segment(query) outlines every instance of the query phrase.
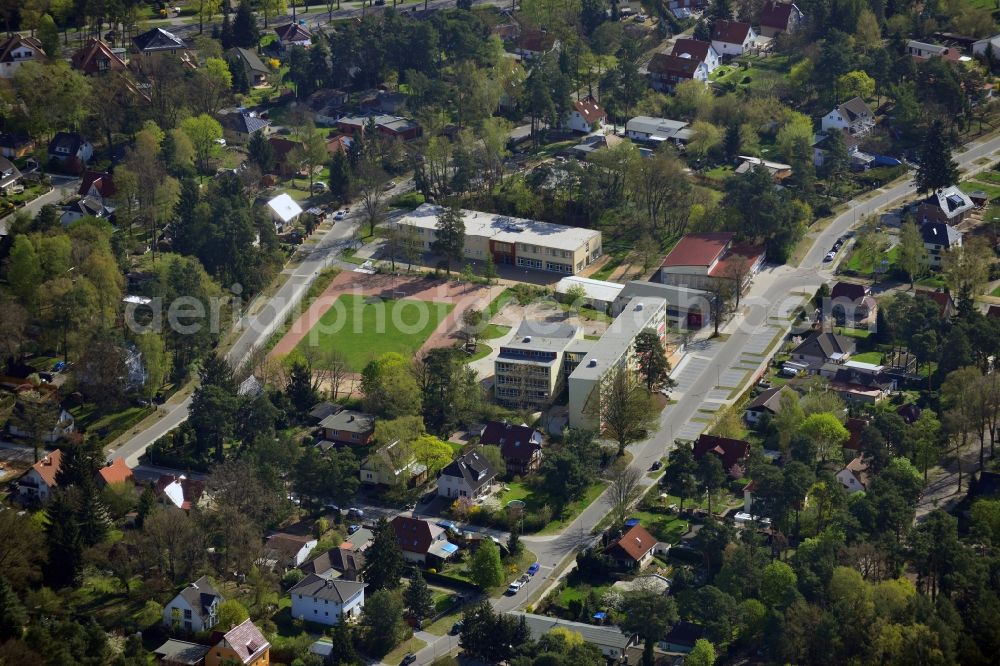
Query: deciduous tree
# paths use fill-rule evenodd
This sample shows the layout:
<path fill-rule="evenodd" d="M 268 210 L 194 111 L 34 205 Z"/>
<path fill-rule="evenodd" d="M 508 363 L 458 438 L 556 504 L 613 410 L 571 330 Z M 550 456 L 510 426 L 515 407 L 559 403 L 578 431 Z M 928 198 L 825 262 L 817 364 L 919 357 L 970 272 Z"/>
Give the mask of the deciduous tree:
<path fill-rule="evenodd" d="M 589 399 L 585 410 L 602 423 L 607 434 L 618 443 L 618 456 L 623 456 L 628 445 L 645 437 L 649 430 L 655 430 L 657 413 L 650 396 L 634 372 L 624 368 L 614 368 L 605 375 L 595 393 Z"/>

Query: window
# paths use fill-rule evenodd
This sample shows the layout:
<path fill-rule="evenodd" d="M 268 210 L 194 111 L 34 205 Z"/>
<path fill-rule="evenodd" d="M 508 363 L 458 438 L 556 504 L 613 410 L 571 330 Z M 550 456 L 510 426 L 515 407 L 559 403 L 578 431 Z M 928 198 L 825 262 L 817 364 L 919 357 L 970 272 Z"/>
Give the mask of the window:
<path fill-rule="evenodd" d="M 192 617 L 192 611 L 189 609 L 185 609 L 184 612 L 184 618 L 187 619 L 191 619 Z"/>

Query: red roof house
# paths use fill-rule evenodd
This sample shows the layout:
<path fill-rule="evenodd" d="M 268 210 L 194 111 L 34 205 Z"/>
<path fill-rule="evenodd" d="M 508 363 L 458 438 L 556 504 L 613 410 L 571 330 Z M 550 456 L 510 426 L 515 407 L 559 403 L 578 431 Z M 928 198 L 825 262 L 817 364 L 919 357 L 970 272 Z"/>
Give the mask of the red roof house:
<path fill-rule="evenodd" d="M 794 3 L 769 1 L 762 9 L 760 15 L 760 34 L 766 37 L 774 37 L 783 32 L 792 33 L 798 28 L 805 16 Z"/>
<path fill-rule="evenodd" d="M 134 479 L 132 470 L 128 467 L 123 458 L 117 456 L 112 463 L 98 470 L 99 483 L 106 486 L 116 483 L 125 483 L 130 482 Z"/>
<path fill-rule="evenodd" d="M 541 462 L 542 452 L 542 433 L 526 425 L 515 425 L 510 423 L 498 421 L 489 421 L 486 426 L 480 438 L 480 444 L 498 446 L 506 465 L 508 477 L 523 476 L 536 470 Z"/>
<path fill-rule="evenodd" d="M 604 553 L 624 568 L 640 568 L 646 564 L 652 559 L 657 540 L 646 530 L 640 525 L 636 524 L 629 528 L 617 539 L 608 544 Z"/>
<path fill-rule="evenodd" d="M 739 467 L 742 461 L 749 455 L 750 449 L 749 443 L 745 441 L 715 436 L 702 433 L 694 445 L 694 459 L 699 460 L 707 454 L 715 455 L 719 457 L 724 469 L 731 475 L 734 469 Z"/>
<path fill-rule="evenodd" d="M 72 67 L 87 75 L 96 75 L 111 71 L 122 71 L 126 69 L 126 63 L 124 59 L 112 50 L 108 44 L 97 38 L 91 38 L 86 45 L 74 53 L 71 60 Z"/>
<path fill-rule="evenodd" d="M 734 243 L 735 233 L 729 232 L 710 232 L 685 235 L 664 259 L 661 265 L 660 281 L 665 284 L 671 284 L 699 289 L 705 289 L 713 279 L 732 279 L 736 273 L 742 274 L 744 289 L 759 269 L 764 259 L 764 249 L 756 245 Z M 742 270 L 738 271 L 731 270 L 737 261 L 743 263 Z"/>

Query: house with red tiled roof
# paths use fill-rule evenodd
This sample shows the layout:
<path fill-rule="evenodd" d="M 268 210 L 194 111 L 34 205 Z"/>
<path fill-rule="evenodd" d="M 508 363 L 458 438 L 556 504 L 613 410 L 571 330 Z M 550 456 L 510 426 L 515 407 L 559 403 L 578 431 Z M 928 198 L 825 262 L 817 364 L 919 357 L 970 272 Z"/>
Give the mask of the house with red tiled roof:
<path fill-rule="evenodd" d="M 564 127 L 573 131 L 587 133 L 599 129 L 606 119 L 606 113 L 593 97 L 589 96 L 574 101 L 573 108 L 568 111 L 563 121 Z"/>
<path fill-rule="evenodd" d="M 390 523 L 395 534 L 397 543 L 405 561 L 413 563 L 427 565 L 443 562 L 448 559 L 457 552 L 458 547 L 448 541 L 445 529 L 428 521 L 404 516 L 397 516 Z"/>
<path fill-rule="evenodd" d="M 97 474 L 99 484 L 106 486 L 117 483 L 128 483 L 134 480 L 133 472 L 128 466 L 122 457 L 116 457 L 110 464 L 100 469 Z"/>
<path fill-rule="evenodd" d="M 794 33 L 804 20 L 804 13 L 792 2 L 780 2 L 772 0 L 764 5 L 760 13 L 759 22 L 761 35 L 772 38 L 782 33 Z"/>
<path fill-rule="evenodd" d="M 281 137 L 272 137 L 268 137 L 268 142 L 271 146 L 274 159 L 274 172 L 284 177 L 289 177 L 297 173 L 301 170 L 301 166 L 292 160 L 293 155 L 293 151 L 305 149 L 302 142 Z"/>
<path fill-rule="evenodd" d="M 957 307 L 953 299 L 948 291 L 942 291 L 918 289 L 915 292 L 915 297 L 925 297 L 935 302 L 938 306 L 941 318 L 946 319 L 951 319 L 957 313 Z"/>
<path fill-rule="evenodd" d="M 28 470 L 18 481 L 18 496 L 24 500 L 43 502 L 48 499 L 52 492 L 57 486 L 56 478 L 61 464 L 61 451 L 57 449 L 45 455 Z"/>
<path fill-rule="evenodd" d="M 480 444 L 498 446 L 506 467 L 507 476 L 511 478 L 515 476 L 524 476 L 538 469 L 542 456 L 542 432 L 525 425 L 516 425 L 503 421 L 489 421 L 480 437 Z"/>
<path fill-rule="evenodd" d="M 662 261 L 659 278 L 662 283 L 696 289 L 706 289 L 715 279 L 741 280 L 741 289 L 746 289 L 763 264 L 764 252 L 762 247 L 750 244 L 734 242 L 736 234 L 731 232 L 705 232 L 685 235 Z"/>
<path fill-rule="evenodd" d="M 39 39 L 14 33 L 0 43 L 0 78 L 12 78 L 23 63 L 27 62 L 35 62 L 45 60 L 46 54 Z"/>
<path fill-rule="evenodd" d="M 97 200 L 103 205 L 107 207 L 114 207 L 115 199 L 117 192 L 113 179 L 113 177 L 110 173 L 87 170 L 81 177 L 81 183 L 77 193 L 80 197 L 92 197 Z"/>
<path fill-rule="evenodd" d="M 92 76 L 114 71 L 123 71 L 128 67 L 124 58 L 125 52 L 124 48 L 117 52 L 101 39 L 92 37 L 85 45 L 74 53 L 71 59 L 72 67 L 86 75 Z"/>
<path fill-rule="evenodd" d="M 708 81 L 709 70 L 704 63 L 689 57 L 673 54 L 657 53 L 651 59 L 647 66 L 650 87 L 659 91 L 672 91 L 677 84 L 687 80 L 697 80 L 704 83 Z"/>
<path fill-rule="evenodd" d="M 207 501 L 205 490 L 206 486 L 205 481 L 191 479 L 183 475 L 178 476 L 170 475 L 161 475 L 154 486 L 154 492 L 160 503 L 165 506 L 177 508 L 188 511 Z"/>
<path fill-rule="evenodd" d="M 718 456 L 726 472 L 732 476 L 734 471 L 750 453 L 750 445 L 746 441 L 705 434 L 701 434 L 695 443 L 693 453 L 695 460 L 699 460 L 709 454 Z"/>
<path fill-rule="evenodd" d="M 830 299 L 830 313 L 837 323 L 842 326 L 849 321 L 855 324 L 862 324 L 873 320 L 877 312 L 877 302 L 871 295 L 871 291 L 868 285 L 838 281 L 831 290 Z"/>
<path fill-rule="evenodd" d="M 278 532 L 270 535 L 266 538 L 265 551 L 265 556 L 269 561 L 273 561 L 281 568 L 296 568 L 305 563 L 312 551 L 316 546 L 318 542 L 313 536 L 299 535 Z"/>
<path fill-rule="evenodd" d="M 746 52 L 752 47 L 757 36 L 750 23 L 720 19 L 714 22 L 712 34 L 712 47 L 722 56 L 739 56 Z"/>
<path fill-rule="evenodd" d="M 277 41 L 280 49 L 284 51 L 296 46 L 307 48 L 312 45 L 312 33 L 306 26 L 294 21 L 293 22 L 277 27 L 274 30 L 277 36 Z"/>
<path fill-rule="evenodd" d="M 233 664 L 237 664 L 245 666 L 269 666 L 270 662 L 269 656 L 270 644 L 259 629 L 251 620 L 247 619 L 242 623 L 231 629 L 219 637 L 205 658 L 205 666 L 219 666 Z"/>
<path fill-rule="evenodd" d="M 638 523 L 629 528 L 619 537 L 610 543 L 605 549 L 605 555 L 614 561 L 619 566 L 626 569 L 640 569 L 652 560 L 657 540 Z"/>
<path fill-rule="evenodd" d="M 521 31 L 516 40 L 514 45 L 513 52 L 524 60 L 533 60 L 553 51 L 559 47 L 559 41 L 552 32 L 550 33 L 545 30 L 529 29 Z"/>
<path fill-rule="evenodd" d="M 676 56 L 689 58 L 705 64 L 709 74 L 720 66 L 720 56 L 710 42 L 694 39 L 681 37 L 677 39 L 674 43 L 671 53 Z"/>

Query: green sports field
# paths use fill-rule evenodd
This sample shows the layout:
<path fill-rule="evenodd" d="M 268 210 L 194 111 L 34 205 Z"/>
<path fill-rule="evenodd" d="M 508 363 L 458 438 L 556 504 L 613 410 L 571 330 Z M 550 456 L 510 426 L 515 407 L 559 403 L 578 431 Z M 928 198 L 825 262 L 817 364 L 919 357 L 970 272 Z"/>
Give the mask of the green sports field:
<path fill-rule="evenodd" d="M 410 299 L 380 300 L 353 294 L 341 294 L 299 343 L 298 347 L 314 344 L 340 351 L 346 358 L 352 370 L 360 372 L 369 361 L 389 352 L 397 352 L 408 358 L 413 357 L 454 306 L 450 304 Z"/>

